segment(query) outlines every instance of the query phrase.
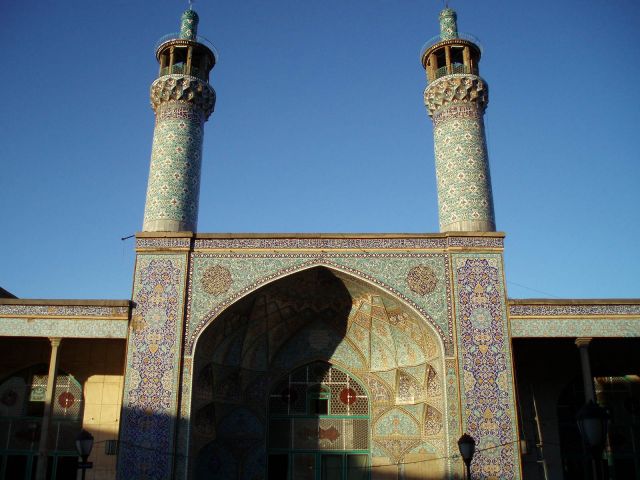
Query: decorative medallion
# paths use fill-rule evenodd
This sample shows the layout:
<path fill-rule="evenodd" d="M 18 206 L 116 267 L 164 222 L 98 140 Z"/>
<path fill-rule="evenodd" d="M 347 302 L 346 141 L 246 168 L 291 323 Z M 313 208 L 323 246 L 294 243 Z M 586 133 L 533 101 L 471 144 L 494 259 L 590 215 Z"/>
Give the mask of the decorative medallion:
<path fill-rule="evenodd" d="M 220 265 L 215 265 L 206 269 L 201 279 L 202 286 L 205 292 L 215 296 L 221 295 L 229 290 L 233 282 L 230 271 L 226 268 Z"/>
<path fill-rule="evenodd" d="M 437 284 L 437 278 L 433 270 L 428 265 L 417 265 L 408 272 L 406 280 L 409 287 L 412 291 L 420 295 L 424 296 L 434 291 Z"/>
<path fill-rule="evenodd" d="M 340 401 L 344 404 L 350 405 L 355 402 L 357 398 L 357 394 L 356 393 L 353 389 L 349 388 L 344 388 L 340 393 Z"/>
<path fill-rule="evenodd" d="M 75 398 L 73 394 L 69 392 L 64 392 L 60 394 L 58 398 L 58 402 L 61 407 L 66 409 L 71 407 L 75 402 Z"/>

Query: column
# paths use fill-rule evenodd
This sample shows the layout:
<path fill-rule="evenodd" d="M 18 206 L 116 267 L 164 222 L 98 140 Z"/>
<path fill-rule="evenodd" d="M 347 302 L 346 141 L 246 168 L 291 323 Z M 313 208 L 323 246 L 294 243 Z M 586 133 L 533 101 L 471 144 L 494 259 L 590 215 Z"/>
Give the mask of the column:
<path fill-rule="evenodd" d="M 585 402 L 593 401 L 595 404 L 595 394 L 593 380 L 590 363 L 589 353 L 588 348 L 593 338 L 577 338 L 575 343 L 580 352 L 582 375 L 584 388 Z"/>
<path fill-rule="evenodd" d="M 47 467 L 48 453 L 48 438 L 52 412 L 53 398 L 55 390 L 56 377 L 58 368 L 58 355 L 61 338 L 50 338 L 51 348 L 51 353 L 49 365 L 46 395 L 44 403 L 44 411 L 42 420 L 37 462 L 36 480 L 45 480 Z"/>

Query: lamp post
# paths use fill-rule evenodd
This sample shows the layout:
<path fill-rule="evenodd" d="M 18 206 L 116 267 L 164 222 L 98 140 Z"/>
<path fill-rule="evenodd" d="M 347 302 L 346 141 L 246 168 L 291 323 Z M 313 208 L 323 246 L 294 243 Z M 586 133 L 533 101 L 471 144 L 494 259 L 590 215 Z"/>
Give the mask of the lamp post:
<path fill-rule="evenodd" d="M 476 443 L 473 437 L 465 433 L 458 439 L 458 444 L 459 450 L 466 467 L 466 476 L 467 480 L 471 480 L 471 471 L 470 467 L 473 457 L 475 450 Z"/>
<path fill-rule="evenodd" d="M 587 448 L 592 457 L 594 473 L 594 479 L 598 480 L 600 476 L 601 458 L 607 435 L 607 431 L 609 416 L 608 412 L 603 408 L 596 404 L 593 400 L 589 400 L 577 413 L 576 418 L 579 430 Z"/>
<path fill-rule="evenodd" d="M 93 463 L 87 461 L 92 449 L 94 441 L 94 437 L 87 431 L 83 429 L 77 437 L 75 442 L 77 451 L 82 460 L 83 461 L 78 463 L 78 468 L 82 470 L 82 480 L 86 480 L 85 479 L 86 470 L 93 467 Z"/>

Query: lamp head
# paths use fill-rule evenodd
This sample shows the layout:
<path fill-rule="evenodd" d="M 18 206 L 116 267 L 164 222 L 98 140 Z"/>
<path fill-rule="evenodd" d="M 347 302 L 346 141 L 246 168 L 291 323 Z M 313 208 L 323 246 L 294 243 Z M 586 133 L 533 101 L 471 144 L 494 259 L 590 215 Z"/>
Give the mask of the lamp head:
<path fill-rule="evenodd" d="M 603 408 L 598 405 L 591 399 L 580 409 L 576 415 L 576 419 L 581 435 L 587 446 L 591 451 L 594 456 L 599 455 L 603 448 L 606 441 L 609 416 L 608 412 Z"/>
<path fill-rule="evenodd" d="M 76 448 L 79 455 L 83 460 L 85 463 L 90 454 L 93 446 L 94 441 L 94 437 L 87 431 L 83 429 L 76 438 Z"/>
<path fill-rule="evenodd" d="M 458 441 L 458 445 L 460 453 L 465 463 L 465 464 L 469 465 L 471 463 L 475 450 L 476 443 L 474 438 L 469 435 L 464 433 Z"/>

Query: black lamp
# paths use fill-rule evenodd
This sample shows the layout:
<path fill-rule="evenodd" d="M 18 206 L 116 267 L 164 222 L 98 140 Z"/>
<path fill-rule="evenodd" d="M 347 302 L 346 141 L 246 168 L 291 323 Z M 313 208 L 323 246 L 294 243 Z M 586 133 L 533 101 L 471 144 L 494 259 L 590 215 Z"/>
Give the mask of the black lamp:
<path fill-rule="evenodd" d="M 92 463 L 87 461 L 92 449 L 94 441 L 94 437 L 87 431 L 83 429 L 77 437 L 75 442 L 77 451 L 82 460 L 82 462 L 78 464 L 78 468 L 82 470 L 82 480 L 86 479 L 85 478 L 86 469 L 92 468 Z"/>
<path fill-rule="evenodd" d="M 577 413 L 576 418 L 580 432 L 591 454 L 596 458 L 598 458 L 604 447 L 607 435 L 607 431 L 609 416 L 608 412 L 603 408 L 596 404 L 593 400 L 589 400 Z"/>
<path fill-rule="evenodd" d="M 470 467 L 473 457 L 475 450 L 476 443 L 473 437 L 465 433 L 458 439 L 458 444 L 459 450 L 466 467 L 467 476 L 467 480 L 471 480 L 471 472 Z"/>

